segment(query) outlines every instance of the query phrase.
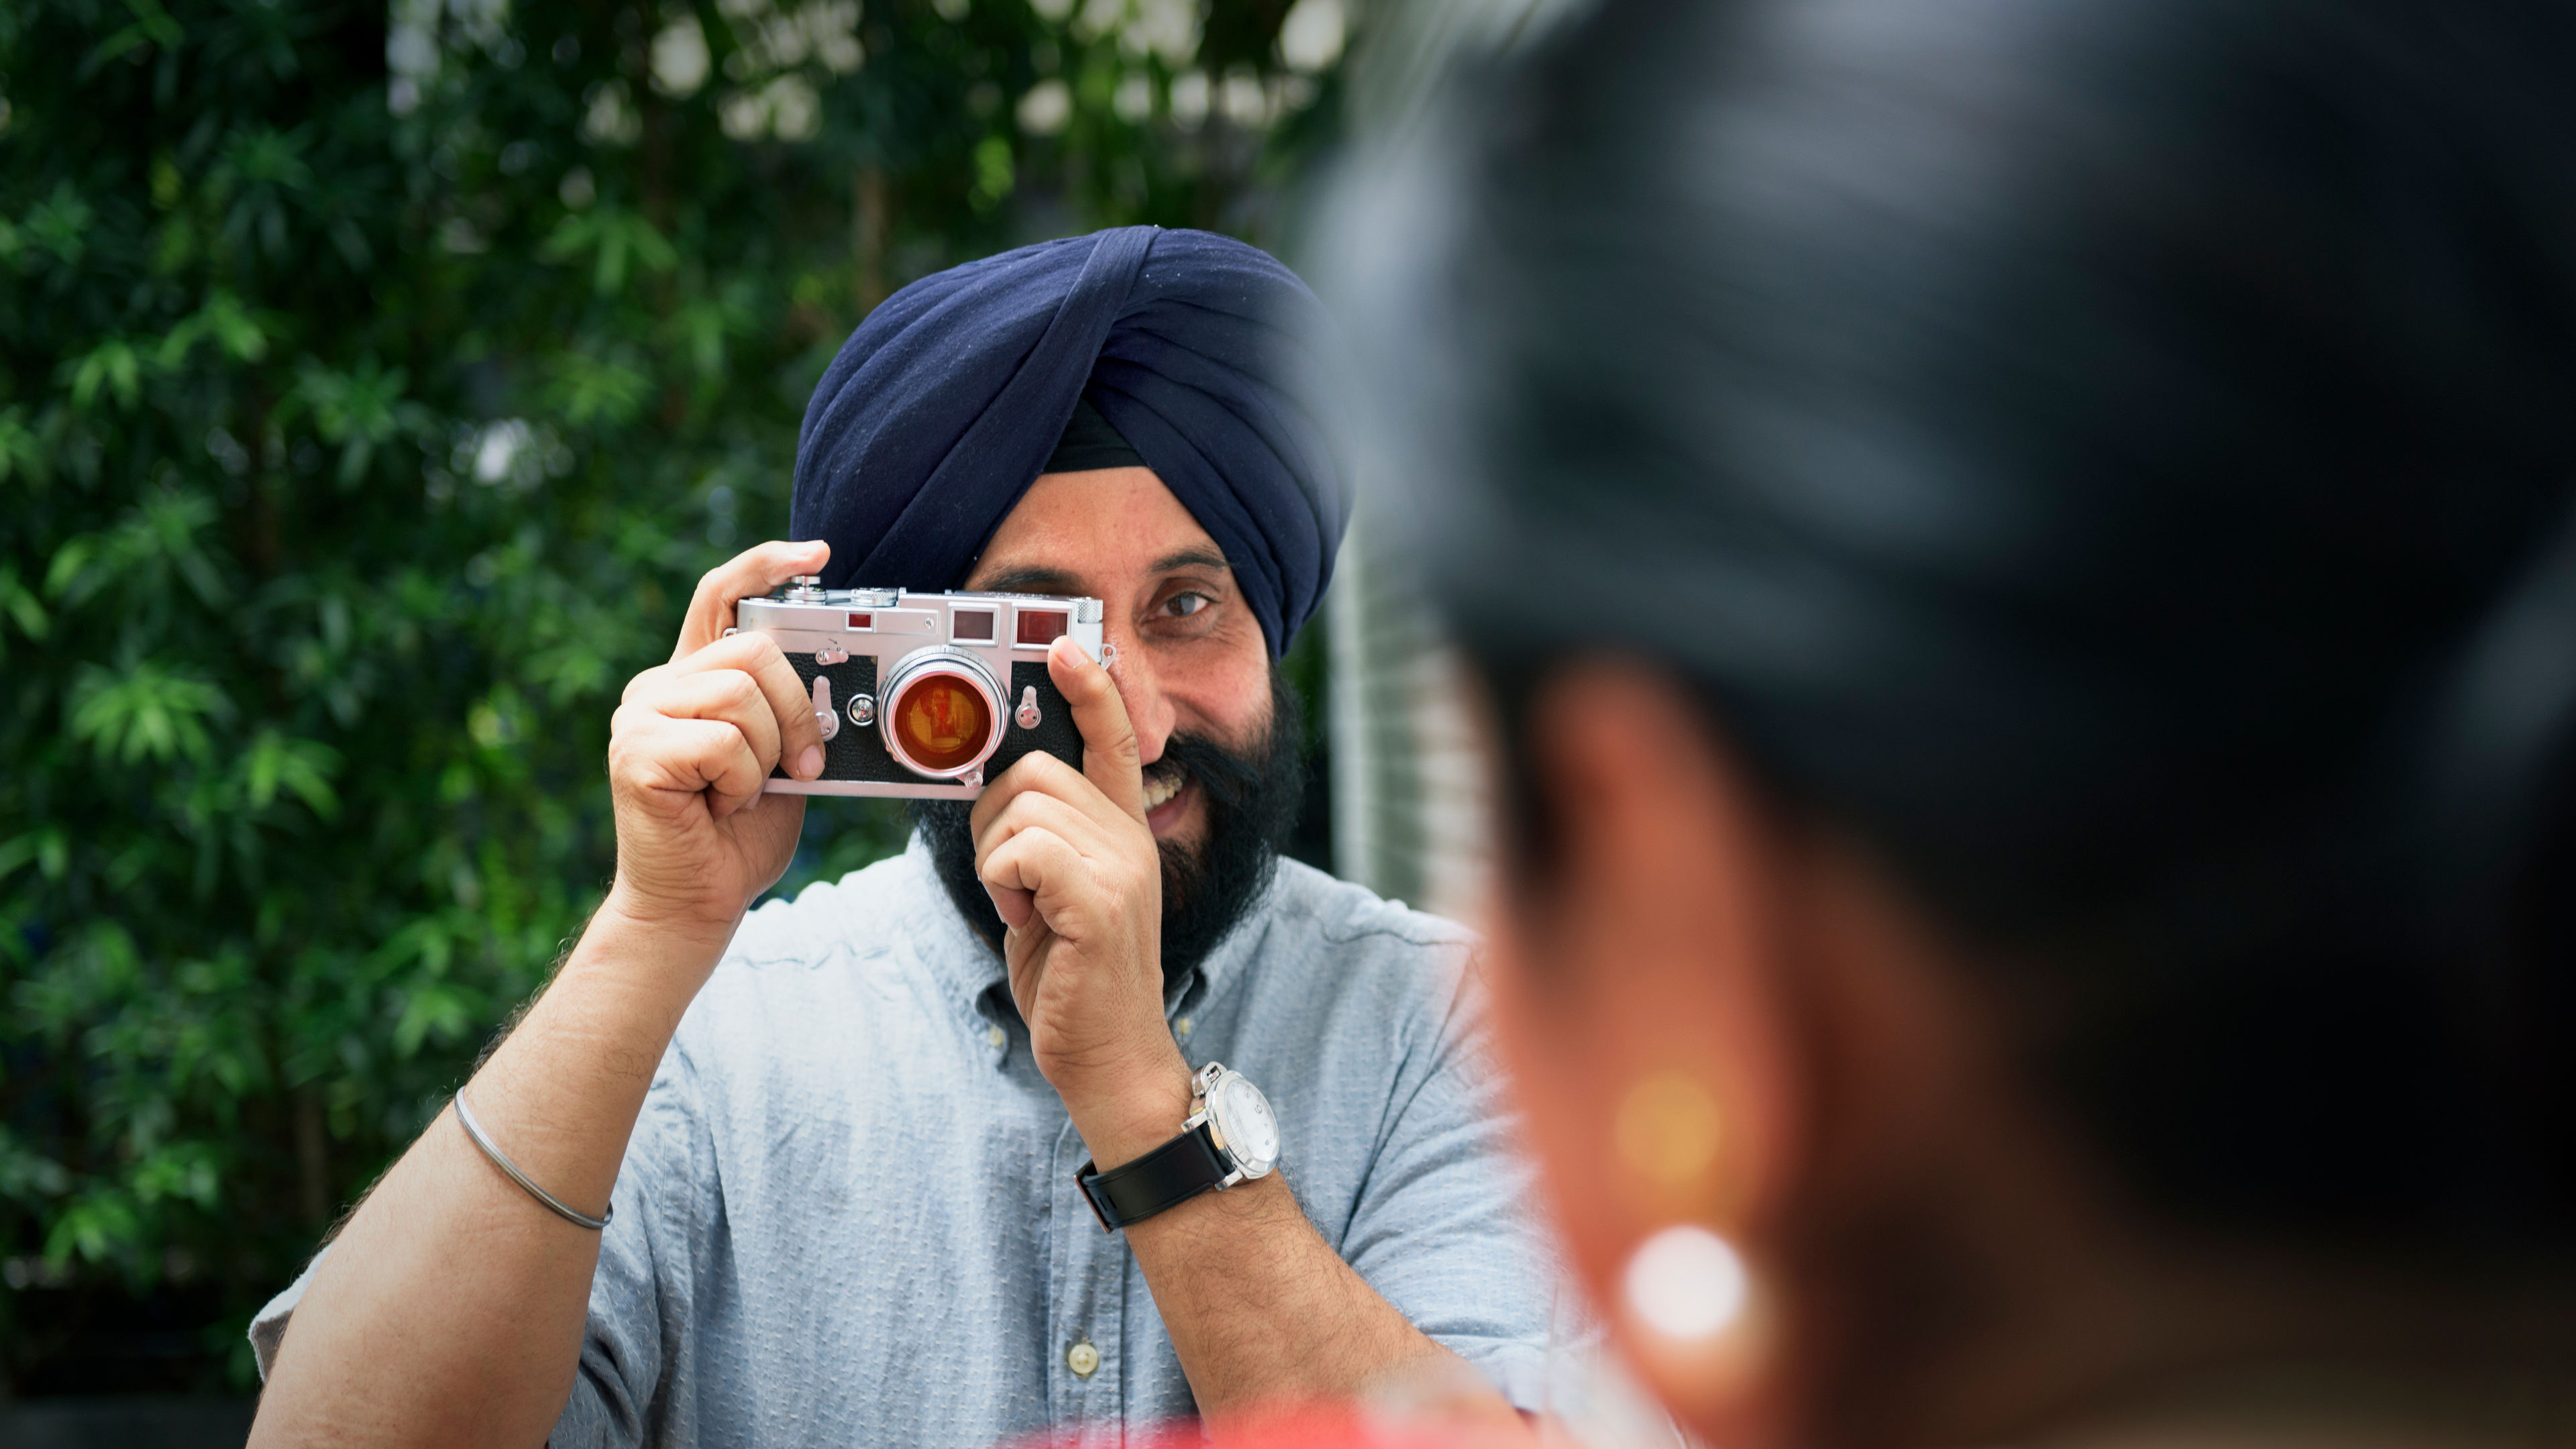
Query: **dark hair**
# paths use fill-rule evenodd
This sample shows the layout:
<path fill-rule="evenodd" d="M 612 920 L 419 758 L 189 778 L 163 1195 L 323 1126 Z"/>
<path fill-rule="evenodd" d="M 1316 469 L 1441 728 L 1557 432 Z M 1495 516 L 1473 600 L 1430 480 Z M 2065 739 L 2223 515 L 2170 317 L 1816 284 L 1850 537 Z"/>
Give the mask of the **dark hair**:
<path fill-rule="evenodd" d="M 1682 5 L 1613 0 L 1505 72 L 1468 85 L 1382 181 L 1364 299 L 1414 535 L 1441 600 L 1510 712 L 1555 660 L 1601 648 L 1646 654 L 1693 681 L 1735 746 L 1784 798 L 1862 835 L 2046 1017 L 2024 1032 L 2032 1072 L 2156 1209 L 2204 1228 L 2555 1252 L 2576 1237 L 2576 798 L 2576 12 L 2538 4 L 1788 0 Z"/>

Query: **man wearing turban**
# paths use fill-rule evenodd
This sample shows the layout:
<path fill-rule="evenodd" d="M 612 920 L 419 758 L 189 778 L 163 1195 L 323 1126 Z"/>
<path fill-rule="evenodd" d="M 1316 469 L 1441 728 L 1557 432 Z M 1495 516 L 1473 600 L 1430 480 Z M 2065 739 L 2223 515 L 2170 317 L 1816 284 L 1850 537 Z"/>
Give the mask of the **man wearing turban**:
<path fill-rule="evenodd" d="M 1552 1293 L 1462 989 L 1462 932 L 1276 855 L 1300 791 L 1295 706 L 1276 661 L 1319 602 L 1347 515 L 1347 493 L 1308 399 L 1317 304 L 1290 272 L 1251 247 L 1202 233 L 1134 227 L 1024 248 L 923 279 L 885 302 L 853 334 L 813 395 L 799 444 L 792 530 L 809 542 L 758 546 L 702 580 L 671 662 L 630 683 L 609 750 L 620 859 L 611 893 L 548 991 L 252 1333 L 269 1383 L 254 1443 L 990 1443 L 1050 1427 L 1113 1440 L 1132 1424 L 1352 1393 L 1419 1374 L 1492 1405 L 1535 1402 Z M 1059 640 L 1047 664 L 1086 743 L 1081 766 L 1031 753 L 972 801 L 923 806 L 908 854 L 745 915 L 794 852 L 804 801 L 762 781 L 821 772 L 820 732 L 794 672 L 766 634 L 728 634 L 737 600 L 812 573 L 828 587 L 968 588 L 1099 597 L 1111 664 Z M 1075 1178 L 1147 1159 L 1181 1134 L 1198 1068 L 1220 1061 L 1267 1089 L 1282 1140 L 1278 1170 L 1105 1229 Z"/>

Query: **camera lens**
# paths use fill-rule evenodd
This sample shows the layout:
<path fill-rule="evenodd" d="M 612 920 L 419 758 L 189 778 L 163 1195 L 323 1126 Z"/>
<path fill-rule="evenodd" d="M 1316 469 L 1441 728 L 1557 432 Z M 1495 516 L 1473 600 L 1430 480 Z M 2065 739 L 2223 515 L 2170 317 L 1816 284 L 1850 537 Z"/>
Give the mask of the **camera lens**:
<path fill-rule="evenodd" d="M 957 675 L 942 673 L 927 676 L 908 685 L 897 700 L 893 722 L 911 762 L 926 773 L 943 773 L 964 768 L 982 755 L 992 728 L 992 713 L 982 694 Z"/>
<path fill-rule="evenodd" d="M 897 762 L 918 775 L 956 780 L 983 763 L 1000 744 L 1004 702 L 990 670 L 964 651 L 935 645 L 904 657 L 888 671 L 876 714 L 888 749 Z"/>

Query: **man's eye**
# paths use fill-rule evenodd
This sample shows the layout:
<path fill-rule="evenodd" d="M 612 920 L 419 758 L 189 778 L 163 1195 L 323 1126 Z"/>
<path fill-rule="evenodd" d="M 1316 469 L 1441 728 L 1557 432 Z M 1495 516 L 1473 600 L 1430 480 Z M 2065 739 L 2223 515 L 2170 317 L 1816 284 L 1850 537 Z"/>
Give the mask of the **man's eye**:
<path fill-rule="evenodd" d="M 1198 612 L 1212 602 L 1206 595 L 1194 593 L 1186 593 L 1176 596 L 1167 602 L 1166 611 L 1174 617 L 1187 617 Z"/>

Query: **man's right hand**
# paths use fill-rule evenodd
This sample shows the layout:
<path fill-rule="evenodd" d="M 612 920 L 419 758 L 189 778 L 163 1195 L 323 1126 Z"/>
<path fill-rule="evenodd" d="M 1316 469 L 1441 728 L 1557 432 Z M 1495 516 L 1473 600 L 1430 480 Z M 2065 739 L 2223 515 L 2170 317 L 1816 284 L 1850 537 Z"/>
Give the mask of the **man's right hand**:
<path fill-rule="evenodd" d="M 763 797 L 764 781 L 783 759 L 794 778 L 813 779 L 822 772 L 822 736 L 797 675 L 773 641 L 762 633 L 725 637 L 739 599 L 764 595 L 795 576 L 819 572 L 830 553 L 827 543 L 760 544 L 705 575 L 697 587 L 670 663 L 645 671 L 630 682 L 614 717 L 608 759 L 618 843 L 616 879 L 608 907 L 639 922 L 681 930 L 729 933 L 752 901 L 777 881 L 792 858 L 804 816 L 802 796 Z"/>

